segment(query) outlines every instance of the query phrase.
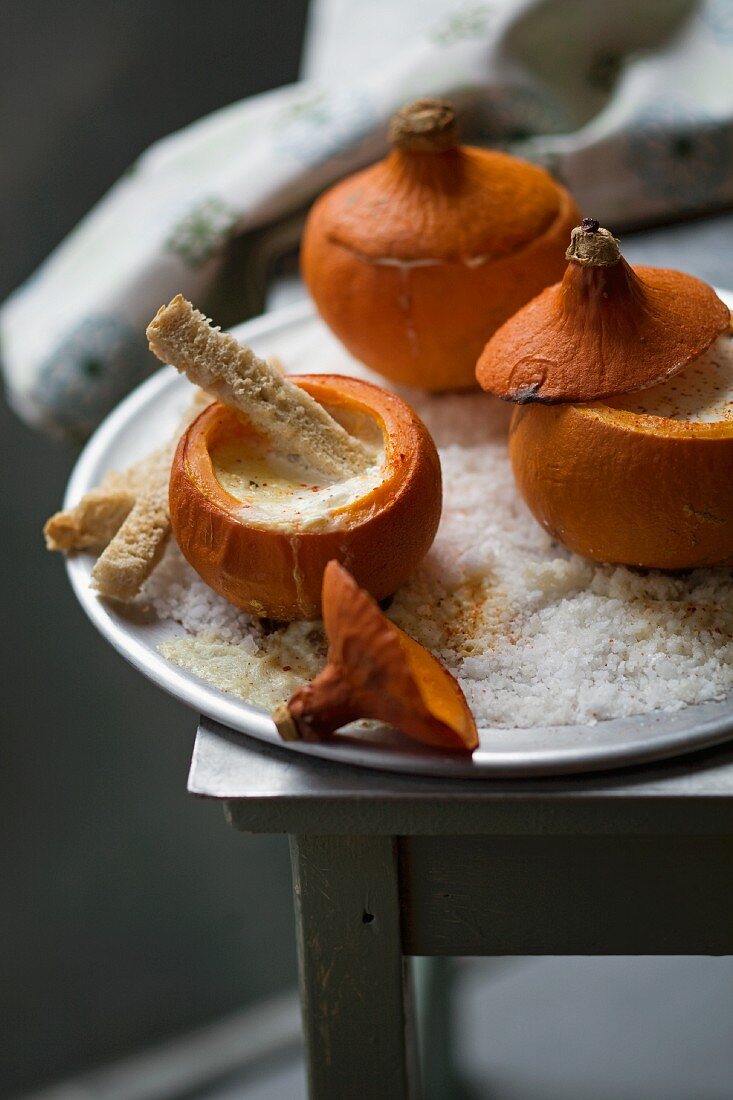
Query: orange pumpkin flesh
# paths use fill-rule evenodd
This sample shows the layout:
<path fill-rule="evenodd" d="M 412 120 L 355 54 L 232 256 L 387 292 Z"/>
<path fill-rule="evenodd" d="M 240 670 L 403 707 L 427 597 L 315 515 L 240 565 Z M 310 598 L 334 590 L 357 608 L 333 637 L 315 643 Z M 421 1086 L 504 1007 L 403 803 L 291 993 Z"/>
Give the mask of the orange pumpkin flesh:
<path fill-rule="evenodd" d="M 708 285 L 683 272 L 627 264 L 610 234 L 594 223 L 595 229 L 584 229 L 585 223 L 573 231 L 568 265 L 562 282 L 545 290 L 510 319 L 489 340 L 477 363 L 476 375 L 482 387 L 497 396 L 520 403 L 538 402 L 547 403 L 596 401 L 650 387 L 699 357 L 729 325 L 729 310 Z M 596 262 L 583 250 L 597 248 L 602 262 Z"/>
<path fill-rule="evenodd" d="M 475 387 L 475 361 L 489 336 L 524 303 L 562 276 L 564 244 L 579 215 L 570 196 L 543 170 L 501 153 L 460 146 L 445 125 L 446 105 L 429 101 L 406 109 L 407 125 L 392 127 L 396 145 L 386 159 L 330 188 L 313 206 L 305 228 L 301 253 L 303 275 L 323 319 L 353 355 L 390 380 L 434 391 Z M 437 136 L 431 134 L 430 123 L 437 117 Z M 424 126 L 415 135 L 416 120 Z M 437 148 L 427 152 L 434 137 Z"/>
<path fill-rule="evenodd" d="M 471 751 L 479 745 L 475 723 L 459 686 L 447 670 L 426 650 L 387 619 L 372 598 L 360 588 L 344 568 L 333 560 L 326 568 L 323 581 L 323 619 L 329 642 L 327 666 L 312 683 L 300 688 L 274 718 L 283 739 L 318 741 L 330 738 L 336 730 L 362 717 L 389 723 L 413 739 L 435 748 L 457 751 Z"/>
<path fill-rule="evenodd" d="M 687 423 L 603 405 L 530 406 L 515 409 L 510 434 L 510 455 L 517 486 L 536 519 L 565 547 L 592 560 L 653 568 L 676 569 L 733 564 L 733 422 Z"/>
<path fill-rule="evenodd" d="M 341 511 L 340 522 L 315 530 L 299 530 L 296 525 L 276 528 L 247 523 L 241 502 L 222 487 L 215 475 L 210 454 L 218 443 L 240 433 L 245 444 L 261 449 L 264 441 L 231 409 L 218 403 L 211 404 L 191 425 L 180 440 L 172 466 L 169 497 L 172 531 L 184 556 L 207 584 L 230 602 L 249 613 L 278 620 L 315 619 L 321 612 L 321 585 L 325 566 L 331 558 L 347 563 L 360 583 L 379 600 L 389 596 L 407 579 L 432 544 L 441 512 L 441 474 L 434 443 L 424 425 L 401 398 L 367 382 L 338 376 L 314 375 L 291 379 L 336 415 L 357 412 L 374 418 L 385 440 L 384 478 L 374 489 Z"/>
<path fill-rule="evenodd" d="M 397 639 L 411 675 L 418 687 L 425 709 L 431 720 L 428 724 L 423 714 L 416 721 L 416 715 L 401 716 L 401 728 L 416 739 L 435 747 L 474 750 L 479 744 L 474 718 L 468 708 L 462 691 L 456 680 L 430 652 L 394 624 L 390 624 L 396 633 Z"/>

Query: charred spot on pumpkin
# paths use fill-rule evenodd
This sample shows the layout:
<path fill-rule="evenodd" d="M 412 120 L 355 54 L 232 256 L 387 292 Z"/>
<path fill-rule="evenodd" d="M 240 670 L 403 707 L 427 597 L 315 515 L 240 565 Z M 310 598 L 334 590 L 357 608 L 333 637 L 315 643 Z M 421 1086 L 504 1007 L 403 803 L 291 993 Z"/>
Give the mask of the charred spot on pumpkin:
<path fill-rule="evenodd" d="M 519 388 L 512 394 L 507 395 L 507 399 L 521 405 L 540 402 L 542 401 L 540 394 L 542 383 L 538 381 Z"/>

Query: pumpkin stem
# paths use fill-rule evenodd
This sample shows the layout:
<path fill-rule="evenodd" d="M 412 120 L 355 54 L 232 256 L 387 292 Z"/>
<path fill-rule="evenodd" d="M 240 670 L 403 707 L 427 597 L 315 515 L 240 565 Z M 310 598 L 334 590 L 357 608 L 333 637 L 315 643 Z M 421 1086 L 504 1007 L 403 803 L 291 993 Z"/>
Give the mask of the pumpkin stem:
<path fill-rule="evenodd" d="M 600 227 L 599 222 L 591 218 L 585 218 L 580 225 L 572 230 L 570 244 L 565 255 L 566 259 L 586 267 L 607 267 L 615 265 L 621 258 L 619 242 L 607 229 Z"/>
<path fill-rule="evenodd" d="M 329 663 L 313 681 L 297 690 L 288 704 L 278 707 L 272 715 L 280 735 L 284 741 L 295 741 L 299 740 L 316 742 L 329 738 L 335 731 L 360 717 L 354 704 L 352 687 L 347 677 L 337 664 Z"/>
<path fill-rule="evenodd" d="M 449 102 L 437 99 L 420 99 L 403 108 L 392 117 L 389 129 L 389 140 L 393 147 L 404 152 L 419 153 L 439 153 L 457 148 L 459 143 L 458 130 L 454 107 Z"/>

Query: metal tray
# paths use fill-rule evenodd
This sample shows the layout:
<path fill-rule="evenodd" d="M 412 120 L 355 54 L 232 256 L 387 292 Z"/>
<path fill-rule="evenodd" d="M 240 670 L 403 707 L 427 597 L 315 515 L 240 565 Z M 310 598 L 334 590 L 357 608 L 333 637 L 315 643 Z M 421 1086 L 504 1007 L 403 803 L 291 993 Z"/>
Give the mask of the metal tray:
<path fill-rule="evenodd" d="M 352 764 L 407 773 L 474 778 L 493 776 L 534 776 L 573 773 L 624 766 L 692 751 L 733 737 L 733 699 L 694 706 L 669 714 L 656 712 L 638 717 L 600 722 L 593 726 L 562 726 L 509 729 L 488 728 L 480 730 L 480 746 L 469 760 L 421 748 L 389 730 L 371 731 L 365 738 L 342 735 L 333 743 L 321 745 L 282 744 L 268 714 L 226 694 L 168 662 L 156 649 L 160 642 L 183 633 L 174 623 L 150 620 L 97 597 L 88 585 L 93 560 L 88 554 L 69 555 L 67 566 L 73 589 L 91 621 L 120 654 L 158 686 L 197 711 L 239 732 L 287 749 Z M 172 368 L 163 368 L 135 391 L 106 419 L 86 446 L 74 470 L 67 489 L 65 507 L 71 506 L 111 468 L 124 468 L 171 434 L 190 396 L 190 385 Z M 292 370 L 316 371 L 327 369 L 344 354 L 333 345 L 327 363 L 314 357 L 330 340 L 307 302 L 256 319 L 237 328 L 234 334 L 263 354 L 281 355 Z M 733 295 L 722 295 L 731 303 Z"/>

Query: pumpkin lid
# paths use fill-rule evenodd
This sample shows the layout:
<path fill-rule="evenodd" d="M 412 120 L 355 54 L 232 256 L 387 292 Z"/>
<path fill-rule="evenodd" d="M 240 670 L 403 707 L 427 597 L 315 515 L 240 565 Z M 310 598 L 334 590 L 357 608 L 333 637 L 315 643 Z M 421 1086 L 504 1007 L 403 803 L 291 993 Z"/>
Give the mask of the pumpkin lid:
<path fill-rule="evenodd" d="M 545 170 L 503 153 L 459 145 L 455 109 L 443 100 L 418 100 L 393 116 L 389 133 L 392 149 L 384 160 L 347 178 L 328 191 L 321 201 L 329 202 L 330 239 L 372 261 L 390 263 L 450 260 L 479 264 L 511 254 L 545 233 L 560 214 L 562 191 Z"/>
<path fill-rule="evenodd" d="M 621 255 L 618 241 L 594 219 L 586 219 L 572 231 L 571 243 L 565 255 L 569 262 L 563 281 L 546 289 L 501 326 L 487 343 L 477 365 L 477 379 L 485 390 L 518 403 L 573 403 L 595 401 L 652 387 L 704 353 L 730 323 L 730 311 L 705 282 L 679 271 L 642 266 L 631 267 Z"/>

